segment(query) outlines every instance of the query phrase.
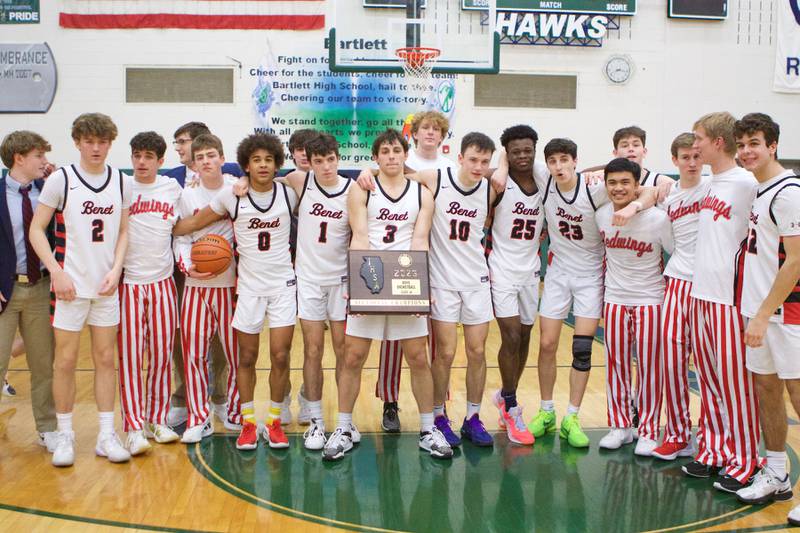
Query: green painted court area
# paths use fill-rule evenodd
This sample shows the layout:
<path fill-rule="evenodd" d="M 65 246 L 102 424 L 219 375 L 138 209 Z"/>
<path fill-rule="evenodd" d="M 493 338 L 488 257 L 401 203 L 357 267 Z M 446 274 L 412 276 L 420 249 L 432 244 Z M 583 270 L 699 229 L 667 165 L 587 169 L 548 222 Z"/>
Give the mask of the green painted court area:
<path fill-rule="evenodd" d="M 588 450 L 571 449 L 554 434 L 537 440 L 534 449 L 509 444 L 504 435 L 498 435 L 494 448 L 483 449 L 464 444 L 451 462 L 435 460 L 417 448 L 417 435 L 410 433 L 392 436 L 381 434 L 363 435 L 361 443 L 339 463 L 322 463 L 319 453 L 304 450 L 301 435 L 291 435 L 289 450 L 269 450 L 262 441 L 254 452 L 241 452 L 235 449 L 235 438 L 216 435 L 189 449 L 192 463 L 206 478 L 230 493 L 267 508 L 313 522 L 359 530 L 458 531 L 644 531 L 659 529 L 691 530 L 725 522 L 756 510 L 712 488 L 712 480 L 687 479 L 678 468 L 685 460 L 670 463 L 634 456 L 632 444 L 612 452 L 598 449 L 597 442 L 606 433 L 604 429 L 587 430 L 592 442 Z M 793 484 L 800 470 L 794 450 L 789 449 Z"/>

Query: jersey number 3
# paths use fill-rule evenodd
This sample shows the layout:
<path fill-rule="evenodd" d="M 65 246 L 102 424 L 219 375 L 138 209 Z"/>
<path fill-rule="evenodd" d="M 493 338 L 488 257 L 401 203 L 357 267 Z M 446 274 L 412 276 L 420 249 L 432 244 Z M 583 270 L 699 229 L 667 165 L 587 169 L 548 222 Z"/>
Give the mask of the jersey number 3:
<path fill-rule="evenodd" d="M 395 241 L 395 235 L 398 229 L 396 225 L 385 225 L 385 234 L 382 240 L 385 243 L 391 243 Z"/>

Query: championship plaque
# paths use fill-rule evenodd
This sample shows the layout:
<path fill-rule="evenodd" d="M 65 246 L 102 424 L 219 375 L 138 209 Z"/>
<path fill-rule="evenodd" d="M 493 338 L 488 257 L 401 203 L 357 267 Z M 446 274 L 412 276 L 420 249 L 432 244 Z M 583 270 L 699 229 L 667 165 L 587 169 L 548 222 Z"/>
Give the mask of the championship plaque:
<path fill-rule="evenodd" d="M 352 314 L 430 314 L 430 293 L 427 251 L 367 250 L 350 250 L 348 260 L 348 277 L 349 293 L 348 312 Z"/>

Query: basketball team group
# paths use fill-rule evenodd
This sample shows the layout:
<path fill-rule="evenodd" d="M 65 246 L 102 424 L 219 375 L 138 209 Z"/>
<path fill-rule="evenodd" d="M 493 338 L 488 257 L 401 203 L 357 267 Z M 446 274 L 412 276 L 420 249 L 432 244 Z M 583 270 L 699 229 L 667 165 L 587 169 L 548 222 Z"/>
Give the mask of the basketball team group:
<path fill-rule="evenodd" d="M 383 431 L 400 432 L 397 402 L 403 361 L 419 411 L 419 447 L 436 459 L 451 460 L 457 446 L 493 446 L 494 438 L 481 421 L 487 366 L 485 348 L 490 322 L 496 319 L 501 339 L 498 359 L 502 388 L 487 393 L 511 444 L 531 447 L 539 436 L 558 431 L 564 445 L 582 448 L 591 444 L 578 419 L 592 364 L 592 345 L 602 318 L 609 431 L 597 445 L 613 451 L 635 442 L 633 453 L 669 461 L 686 457 L 682 471 L 753 505 L 793 498 L 787 470 L 785 388 L 796 411 L 800 405 L 800 179 L 778 162 L 779 125 L 762 112 L 736 118 L 726 112 L 707 113 L 674 139 L 670 149 L 679 180 L 645 169 L 646 131 L 632 125 L 614 133 L 612 161 L 578 173 L 578 146 L 568 138 L 552 138 L 543 148 L 544 162 L 535 158 L 539 137 L 529 125 L 509 126 L 500 137 L 501 150 L 482 132 L 465 134 L 455 163 L 439 152 L 450 126 L 445 116 L 429 110 L 413 116 L 410 142 L 396 129 L 379 133 L 372 147 L 374 165 L 352 179 L 342 175 L 337 139 L 315 130 L 297 130 L 288 144 L 296 169 L 283 176 L 284 148 L 279 138 L 263 132 L 247 136 L 236 147 L 235 164 L 227 161 L 222 143 L 202 122 L 185 123 L 173 135 L 182 166 L 160 175 L 168 143 L 156 132 L 137 133 L 130 141 L 132 178 L 106 162 L 119 130 L 109 116 L 83 113 L 71 125 L 77 162 L 56 169 L 45 157 L 51 145 L 34 131 L 14 131 L 3 138 L 0 155 L 7 170 L 0 199 L 0 375 L 6 375 L 12 350 L 26 354 L 31 380 L 31 402 L 40 442 L 52 455 L 52 465 L 66 467 L 75 462 L 73 415 L 81 331 L 89 324 L 99 427 L 95 454 L 117 463 L 147 452 L 154 443 L 196 443 L 213 434 L 213 417 L 238 434 L 236 448 L 253 451 L 262 439 L 271 449 L 290 446 L 282 426 L 291 423 L 290 349 L 298 317 L 303 339 L 303 378 L 297 394 L 304 446 L 331 462 L 342 459 L 361 439 L 353 414 L 372 340 L 381 341 L 376 395 L 383 400 Z M 428 250 L 431 314 L 348 314 L 348 250 Z M 532 326 L 539 320 L 538 358 L 539 410 L 527 420 L 516 397 L 528 359 Z M 553 399 L 562 323 L 573 325 L 568 407 L 558 423 Z M 261 331 L 269 326 L 269 406 L 265 423 L 255 419 L 254 394 Z M 327 331 L 334 354 L 338 413 L 331 433 L 322 418 L 323 356 Z M 692 355 L 702 405 L 694 439 L 689 408 L 688 366 Z M 466 387 L 466 415 L 458 427 L 447 415 L 449 387 Z M 450 383 L 459 336 L 466 355 L 466 385 Z M 120 395 L 124 443 L 115 432 L 115 395 Z M 800 523 L 800 506 L 791 511 L 788 521 Z M 758 456 L 762 437 L 767 457 Z"/>

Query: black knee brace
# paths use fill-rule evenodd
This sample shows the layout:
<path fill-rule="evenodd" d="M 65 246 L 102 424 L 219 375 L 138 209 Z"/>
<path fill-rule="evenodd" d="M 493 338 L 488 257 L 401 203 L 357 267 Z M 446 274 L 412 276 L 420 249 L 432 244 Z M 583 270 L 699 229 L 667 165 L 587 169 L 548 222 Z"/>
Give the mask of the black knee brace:
<path fill-rule="evenodd" d="M 591 368 L 591 360 L 592 336 L 584 335 L 574 335 L 572 348 L 573 358 L 572 367 L 578 371 L 583 372 L 588 372 Z"/>

